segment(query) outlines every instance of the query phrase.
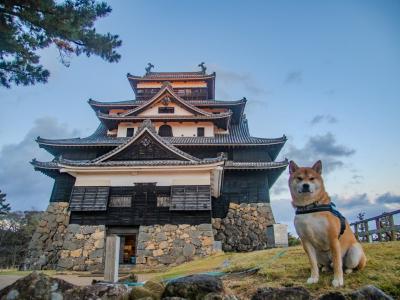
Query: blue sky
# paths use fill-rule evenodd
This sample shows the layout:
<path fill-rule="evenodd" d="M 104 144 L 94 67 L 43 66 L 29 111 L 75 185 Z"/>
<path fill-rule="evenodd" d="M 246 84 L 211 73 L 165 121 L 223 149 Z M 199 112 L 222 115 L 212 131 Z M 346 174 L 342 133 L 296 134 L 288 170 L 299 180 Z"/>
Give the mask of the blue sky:
<path fill-rule="evenodd" d="M 87 103 L 88 98 L 99 100 L 131 100 L 134 96 L 126 78 L 126 72 L 142 76 L 147 62 L 153 62 L 156 71 L 196 71 L 198 63 L 205 61 L 209 71 L 217 73 L 217 98 L 227 100 L 245 97 L 249 100 L 246 112 L 253 136 L 276 137 L 286 134 L 289 139 L 281 155 L 305 165 L 321 158 L 326 167 L 325 178 L 328 191 L 351 221 L 358 211 L 364 211 L 371 215 L 400 207 L 400 189 L 397 172 L 400 166 L 398 159 L 400 119 L 400 1 L 143 1 L 108 1 L 114 12 L 96 23 L 98 31 L 119 34 L 123 42 L 120 52 L 123 58 L 116 64 L 109 64 L 96 57 L 73 57 L 69 68 L 62 66 L 54 49 L 42 51 L 42 62 L 52 73 L 48 84 L 0 90 L 1 107 L 0 114 L 0 188 L 6 192 L 13 209 L 46 208 L 53 180 L 34 172 L 28 162 L 33 157 L 44 159 L 51 158 L 32 141 L 37 136 L 56 138 L 88 135 L 96 128 L 98 121 Z M 286 184 L 288 174 L 284 173 L 271 192 L 272 203 L 277 221 L 291 223 L 293 216 Z"/>

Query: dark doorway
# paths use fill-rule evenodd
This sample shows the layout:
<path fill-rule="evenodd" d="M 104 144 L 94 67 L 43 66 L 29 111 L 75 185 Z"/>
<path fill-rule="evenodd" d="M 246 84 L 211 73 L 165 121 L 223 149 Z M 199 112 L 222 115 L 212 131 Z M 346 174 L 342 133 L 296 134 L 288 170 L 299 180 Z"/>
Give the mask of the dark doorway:
<path fill-rule="evenodd" d="M 119 260 L 120 264 L 135 264 L 136 262 L 136 236 L 137 235 L 134 234 L 130 235 L 121 235 L 120 238 L 120 256 Z"/>
<path fill-rule="evenodd" d="M 173 135 L 171 126 L 167 125 L 161 125 L 159 129 L 159 130 L 158 134 L 163 137 L 172 137 Z"/>

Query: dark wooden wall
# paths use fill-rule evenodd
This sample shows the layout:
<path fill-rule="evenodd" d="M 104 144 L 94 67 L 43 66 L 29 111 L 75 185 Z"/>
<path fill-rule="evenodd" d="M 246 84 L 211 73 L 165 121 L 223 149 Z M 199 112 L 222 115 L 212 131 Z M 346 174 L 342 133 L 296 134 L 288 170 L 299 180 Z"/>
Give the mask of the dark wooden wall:
<path fill-rule="evenodd" d="M 63 173 L 58 175 L 55 177 L 55 181 L 53 187 L 52 194 L 51 192 L 50 202 L 69 202 L 70 197 L 72 189 L 75 183 L 75 177 L 72 176 L 68 174 Z"/>
<path fill-rule="evenodd" d="M 211 211 L 170 211 L 169 207 L 157 207 L 157 194 L 170 195 L 170 187 L 160 187 L 153 184 L 145 184 L 132 187 L 112 187 L 110 190 L 110 196 L 121 196 L 134 195 L 134 200 L 131 207 L 120 208 L 112 207 L 108 207 L 107 211 L 91 212 L 83 212 L 71 211 L 70 223 L 85 225 L 98 225 L 102 224 L 106 225 L 125 226 L 151 225 L 158 224 L 189 224 L 194 225 L 211 222 Z"/>
<path fill-rule="evenodd" d="M 224 179 L 221 196 L 213 201 L 212 205 L 213 217 L 224 218 L 228 210 L 229 204 L 231 202 L 240 204 L 241 203 L 270 203 L 268 177 L 266 171 L 244 171 L 224 170 Z"/>

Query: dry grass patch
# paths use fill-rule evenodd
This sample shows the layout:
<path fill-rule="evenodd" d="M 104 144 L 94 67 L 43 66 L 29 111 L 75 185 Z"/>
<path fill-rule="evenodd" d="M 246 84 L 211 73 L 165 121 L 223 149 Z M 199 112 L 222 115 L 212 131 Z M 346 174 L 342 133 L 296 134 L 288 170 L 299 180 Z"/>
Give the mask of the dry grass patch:
<path fill-rule="evenodd" d="M 225 277 L 224 280 L 227 287 L 238 295 L 246 298 L 253 294 L 257 288 L 267 286 L 271 287 L 294 286 L 306 286 L 314 296 L 330 291 L 336 290 L 331 285 L 333 273 L 321 274 L 320 283 L 313 285 L 305 285 L 306 280 L 309 276 L 309 264 L 302 247 L 292 247 L 285 249 L 274 249 L 245 253 L 233 253 L 221 254 L 183 264 L 177 267 L 169 268 L 165 271 L 152 274 L 154 279 L 165 279 L 197 273 L 214 271 L 237 272 L 256 267 L 260 268 L 259 274 L 252 276 L 245 276 Z M 345 287 L 339 290 L 346 292 L 368 284 L 373 284 L 396 298 L 400 298 L 400 242 L 387 242 L 383 243 L 363 244 L 368 259 L 367 266 L 363 271 L 345 275 Z M 224 267 L 228 261 L 228 266 Z"/>

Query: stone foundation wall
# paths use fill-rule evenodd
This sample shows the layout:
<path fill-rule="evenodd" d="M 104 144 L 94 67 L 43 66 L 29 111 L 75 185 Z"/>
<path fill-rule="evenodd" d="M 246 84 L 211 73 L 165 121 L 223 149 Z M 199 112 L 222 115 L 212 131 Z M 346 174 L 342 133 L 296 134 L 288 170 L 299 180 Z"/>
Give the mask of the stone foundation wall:
<path fill-rule="evenodd" d="M 68 203 L 64 202 L 49 203 L 47 210 L 43 214 L 36 230 L 29 244 L 28 251 L 28 255 L 25 260 L 26 268 L 39 270 L 42 269 L 55 269 L 57 265 L 59 252 L 62 248 L 66 231 L 69 221 Z"/>
<path fill-rule="evenodd" d="M 225 218 L 213 218 L 212 223 L 215 241 L 222 241 L 222 249 L 225 251 L 240 251 L 240 252 L 264 249 L 267 247 L 267 227 L 275 223 L 271 207 L 269 203 L 262 203 L 240 204 L 230 203 L 228 212 Z"/>
<path fill-rule="evenodd" d="M 105 229 L 105 225 L 93 226 L 82 226 L 75 224 L 69 224 L 67 230 L 62 248 L 59 252 L 59 258 L 57 266 L 57 270 L 91 271 L 103 271 L 104 267 Z"/>
<path fill-rule="evenodd" d="M 137 251 L 137 264 L 150 266 L 161 265 L 174 265 L 189 261 L 196 257 L 207 256 L 213 253 L 213 248 L 214 238 L 211 224 L 189 225 L 181 224 L 183 225 L 164 225 L 140 226 L 138 238 Z"/>
<path fill-rule="evenodd" d="M 90 270 L 103 270 L 103 265 L 105 230 L 105 226 L 82 226 L 75 224 L 69 224 L 68 202 L 55 202 L 50 204 L 41 219 L 29 245 L 28 255 L 25 260 L 25 266 L 29 269 L 34 269 L 38 270 L 42 269 L 77 270 L 81 271 Z"/>

